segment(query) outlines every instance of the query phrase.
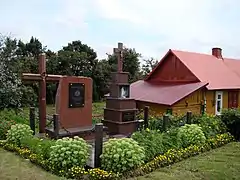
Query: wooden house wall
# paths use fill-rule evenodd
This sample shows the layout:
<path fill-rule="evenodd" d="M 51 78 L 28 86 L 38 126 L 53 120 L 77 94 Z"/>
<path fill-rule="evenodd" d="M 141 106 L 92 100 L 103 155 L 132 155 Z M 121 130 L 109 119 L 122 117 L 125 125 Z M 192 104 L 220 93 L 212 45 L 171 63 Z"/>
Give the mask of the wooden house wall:
<path fill-rule="evenodd" d="M 149 106 L 149 111 L 152 112 L 157 115 L 161 115 L 160 116 L 164 114 L 165 112 L 166 114 L 167 109 L 171 107 L 168 106 L 159 104 L 146 102 L 141 101 L 137 101 L 137 108 L 140 109 L 144 109 L 145 106 Z"/>
<path fill-rule="evenodd" d="M 207 99 L 206 110 L 207 114 L 211 114 L 215 115 L 215 92 L 217 91 L 209 90 L 207 91 L 206 92 L 206 101 Z M 232 90 L 224 90 L 222 91 L 223 93 L 223 109 L 227 109 L 228 107 L 228 92 Z M 238 93 L 238 105 L 240 108 L 239 104 L 240 106 L 240 90 Z"/>
<path fill-rule="evenodd" d="M 197 82 L 199 82 L 199 81 L 195 76 L 176 56 L 171 53 L 163 60 L 161 67 L 157 68 L 153 74 L 152 74 L 150 79 L 147 81 L 152 82 L 162 82 L 167 83 L 165 82 L 176 83 Z"/>
<path fill-rule="evenodd" d="M 201 112 L 201 104 L 204 99 L 203 92 L 204 94 L 204 90 L 198 90 L 183 99 L 174 105 L 173 106 L 172 108 L 173 112 L 173 116 L 174 114 L 178 115 L 182 114 L 186 114 L 187 111 L 190 111 L 195 114 L 200 114 Z M 188 105 L 186 103 L 187 101 Z"/>

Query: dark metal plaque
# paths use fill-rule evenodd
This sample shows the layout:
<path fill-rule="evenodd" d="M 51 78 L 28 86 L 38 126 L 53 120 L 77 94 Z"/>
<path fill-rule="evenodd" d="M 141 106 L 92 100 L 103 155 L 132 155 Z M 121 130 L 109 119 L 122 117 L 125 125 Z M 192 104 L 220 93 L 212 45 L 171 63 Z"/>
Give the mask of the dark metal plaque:
<path fill-rule="evenodd" d="M 85 85 L 82 83 L 69 83 L 69 108 L 71 108 L 84 107 L 85 99 Z"/>
<path fill-rule="evenodd" d="M 129 111 L 127 112 L 123 112 L 122 115 L 122 120 L 123 122 L 134 121 L 135 119 L 135 113 L 133 111 Z"/>

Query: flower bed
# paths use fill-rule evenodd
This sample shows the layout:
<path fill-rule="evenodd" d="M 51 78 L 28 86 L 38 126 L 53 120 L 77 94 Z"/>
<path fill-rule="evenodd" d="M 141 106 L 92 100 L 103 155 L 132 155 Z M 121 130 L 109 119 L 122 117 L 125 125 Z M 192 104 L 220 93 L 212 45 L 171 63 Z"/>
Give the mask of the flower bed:
<path fill-rule="evenodd" d="M 81 179 L 85 178 L 88 179 L 104 179 L 108 180 L 113 179 L 117 179 L 138 176 L 146 174 L 151 172 L 160 167 L 167 166 L 180 161 L 189 157 L 194 156 L 199 154 L 224 145 L 234 140 L 233 136 L 232 137 L 229 133 L 221 134 L 213 138 L 208 139 L 203 145 L 191 145 L 186 148 L 177 149 L 179 150 L 173 149 L 169 150 L 165 153 L 156 157 L 151 161 L 134 170 L 125 172 L 124 174 L 108 172 L 97 168 L 93 169 L 86 170 L 82 167 L 75 166 L 67 170 L 60 170 L 52 169 L 48 160 L 44 160 L 42 156 L 37 155 L 26 148 L 20 148 L 13 144 L 10 144 L 5 141 L 0 141 L 0 146 L 9 151 L 15 152 L 24 158 L 29 160 L 33 163 L 38 165 L 44 169 L 53 173 L 59 176 L 63 176 L 68 178 Z"/>

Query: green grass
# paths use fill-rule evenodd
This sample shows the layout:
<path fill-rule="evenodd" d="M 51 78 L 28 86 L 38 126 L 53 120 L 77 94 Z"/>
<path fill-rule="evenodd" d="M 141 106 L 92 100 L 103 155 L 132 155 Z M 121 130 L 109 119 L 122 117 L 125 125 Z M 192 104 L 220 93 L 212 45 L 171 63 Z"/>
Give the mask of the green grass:
<path fill-rule="evenodd" d="M 240 152 L 239 154 L 240 147 L 240 143 L 231 143 L 225 146 L 203 154 L 195 157 L 190 158 L 186 160 L 175 164 L 169 167 L 161 168 L 145 176 L 131 179 L 132 180 L 191 180 L 219 180 L 235 180 L 240 179 Z"/>
<path fill-rule="evenodd" d="M 97 103 L 93 103 L 92 106 L 92 112 L 93 116 L 103 115 L 103 110 L 105 106 L 105 102 L 95 102 Z M 55 112 L 55 105 L 47 105 L 46 110 L 48 115 L 53 115 Z M 24 108 L 23 111 L 23 113 L 22 113 L 24 116 L 25 117 L 29 118 L 28 117 L 29 112 L 29 108 Z"/>
<path fill-rule="evenodd" d="M 193 157 L 181 162 L 175 164 L 170 167 L 161 168 L 154 172 L 143 177 L 139 177 L 128 180 L 179 180 L 198 180 L 202 179 L 209 180 L 228 180 L 239 179 L 240 175 L 240 155 L 239 151 L 240 147 L 240 143 L 231 143 L 225 146 L 203 154 L 198 156 Z M 0 180 L 13 180 L 17 179 L 32 180 L 59 180 L 64 179 L 53 175 L 34 165 L 28 161 L 14 154 L 15 153 L 8 152 L 0 148 Z"/>
<path fill-rule="evenodd" d="M 8 152 L 0 148 L 0 179 L 3 180 L 15 180 L 19 179 L 24 180 L 59 180 L 63 179 L 49 173 L 43 170 L 35 165 L 24 159 L 14 154 L 15 153 Z"/>

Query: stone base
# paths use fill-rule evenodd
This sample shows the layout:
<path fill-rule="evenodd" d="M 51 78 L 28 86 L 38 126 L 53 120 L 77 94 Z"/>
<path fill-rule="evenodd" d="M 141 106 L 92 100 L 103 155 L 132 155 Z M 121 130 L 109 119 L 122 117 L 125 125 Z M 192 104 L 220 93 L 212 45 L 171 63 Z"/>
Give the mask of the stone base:
<path fill-rule="evenodd" d="M 95 131 L 94 126 L 89 126 L 87 127 L 77 127 L 73 128 L 61 129 L 60 128 L 59 133 L 57 136 L 55 133 L 53 129 L 54 128 L 46 128 L 45 130 L 49 137 L 52 138 L 57 139 L 65 137 L 71 137 L 78 136 L 86 140 L 94 140 L 95 138 Z M 107 133 L 107 127 L 104 127 L 103 131 L 104 129 L 103 137 L 106 137 Z"/>
<path fill-rule="evenodd" d="M 117 122 L 109 120 L 102 120 L 102 124 L 103 122 L 104 126 L 107 126 L 108 128 L 108 134 L 111 135 L 119 134 L 126 135 L 126 136 L 130 134 L 131 134 L 136 131 L 139 122 L 137 120 L 135 121 L 121 122 Z"/>

